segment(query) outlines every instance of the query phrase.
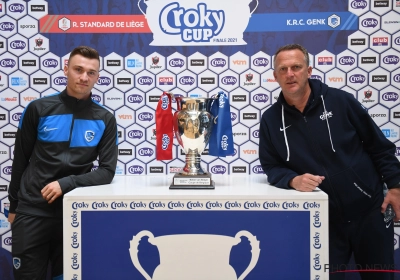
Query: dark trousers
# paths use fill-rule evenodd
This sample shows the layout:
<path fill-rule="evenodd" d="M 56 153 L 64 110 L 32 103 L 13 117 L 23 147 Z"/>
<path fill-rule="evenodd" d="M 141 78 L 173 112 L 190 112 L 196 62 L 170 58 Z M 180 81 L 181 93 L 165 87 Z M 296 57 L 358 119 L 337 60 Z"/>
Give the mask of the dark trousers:
<path fill-rule="evenodd" d="M 380 213 L 380 208 L 372 211 L 367 215 L 358 220 L 349 222 L 331 222 L 329 225 L 329 267 L 331 280 L 345 280 L 346 274 L 355 273 L 350 270 L 371 270 L 366 272 L 361 272 L 360 275 L 363 280 L 394 280 L 394 274 L 383 270 L 394 270 L 394 237 L 393 220 L 386 224 L 383 219 L 383 214 Z M 352 252 L 354 255 L 355 265 L 348 265 Z M 337 272 L 346 270 L 349 272 Z"/>
<path fill-rule="evenodd" d="M 31 216 L 17 213 L 16 217 L 12 225 L 12 245 L 13 269 L 15 280 L 41 280 L 46 279 L 48 264 L 51 263 L 51 274 L 53 278 L 63 274 L 63 228 L 62 219 L 58 218 L 51 218 Z"/>

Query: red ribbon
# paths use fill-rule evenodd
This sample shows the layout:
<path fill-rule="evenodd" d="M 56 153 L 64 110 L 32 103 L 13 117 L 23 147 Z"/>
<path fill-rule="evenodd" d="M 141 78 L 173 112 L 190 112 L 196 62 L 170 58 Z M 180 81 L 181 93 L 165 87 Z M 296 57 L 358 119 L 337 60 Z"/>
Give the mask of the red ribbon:
<path fill-rule="evenodd" d="M 173 135 L 173 119 L 171 103 L 171 95 L 166 92 L 163 92 L 158 103 L 156 110 L 156 160 L 172 160 Z"/>

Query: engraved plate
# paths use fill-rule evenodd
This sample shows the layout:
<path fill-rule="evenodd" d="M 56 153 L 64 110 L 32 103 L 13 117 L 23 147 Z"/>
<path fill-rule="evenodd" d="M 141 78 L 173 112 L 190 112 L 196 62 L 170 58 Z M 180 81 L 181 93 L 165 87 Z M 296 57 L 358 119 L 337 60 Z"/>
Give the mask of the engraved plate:
<path fill-rule="evenodd" d="M 179 177 L 181 178 L 174 178 L 174 185 L 210 185 L 211 183 L 211 179 L 209 178 L 192 178 L 194 177 L 189 178 L 185 178 Z"/>

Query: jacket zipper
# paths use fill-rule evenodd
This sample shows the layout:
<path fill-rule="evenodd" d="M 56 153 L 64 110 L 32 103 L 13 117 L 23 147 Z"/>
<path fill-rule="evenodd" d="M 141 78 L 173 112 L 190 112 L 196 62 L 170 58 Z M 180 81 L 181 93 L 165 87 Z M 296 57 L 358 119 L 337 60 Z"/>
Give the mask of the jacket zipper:
<path fill-rule="evenodd" d="M 324 164 L 322 164 L 321 156 L 322 154 L 320 148 L 320 146 L 314 141 L 312 137 L 311 138 L 313 142 L 315 148 L 316 146 L 318 150 L 317 156 L 320 162 L 320 166 L 322 167 L 324 171 L 327 176 L 328 184 L 327 184 L 331 190 L 333 197 L 334 200 L 336 204 L 340 211 L 340 215 L 342 216 L 343 219 L 343 209 L 341 208 L 341 204 L 339 204 L 339 199 L 338 199 L 335 191 L 331 183 L 329 178 L 328 173 Z M 303 117 L 303 118 L 306 124 L 308 123 L 307 118 L 304 114 Z M 310 133 L 308 125 L 306 125 L 309 132 Z"/>

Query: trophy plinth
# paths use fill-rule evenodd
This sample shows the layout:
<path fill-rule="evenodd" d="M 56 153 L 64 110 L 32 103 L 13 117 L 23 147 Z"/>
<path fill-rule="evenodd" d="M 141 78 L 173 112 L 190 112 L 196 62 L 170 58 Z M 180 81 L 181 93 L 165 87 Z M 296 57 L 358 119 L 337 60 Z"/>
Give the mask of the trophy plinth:
<path fill-rule="evenodd" d="M 186 154 L 186 158 L 185 165 L 180 173 L 174 175 L 172 184 L 170 185 L 170 189 L 214 189 L 215 187 L 214 181 L 211 180 L 211 174 L 203 169 L 201 165 L 201 161 L 200 156 L 197 149 L 193 150 L 188 148 L 188 153 Z"/>

